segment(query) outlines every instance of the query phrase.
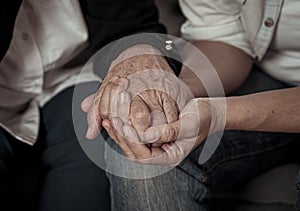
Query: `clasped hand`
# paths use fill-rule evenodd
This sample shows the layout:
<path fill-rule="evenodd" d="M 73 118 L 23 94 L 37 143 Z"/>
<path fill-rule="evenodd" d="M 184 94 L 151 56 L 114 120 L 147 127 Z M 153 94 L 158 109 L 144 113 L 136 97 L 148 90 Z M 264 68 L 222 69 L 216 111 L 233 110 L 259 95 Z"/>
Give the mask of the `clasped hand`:
<path fill-rule="evenodd" d="M 120 147 L 126 157 L 137 162 L 145 164 L 176 165 L 184 159 L 194 147 L 198 146 L 209 134 L 211 123 L 211 105 L 209 99 L 194 99 L 188 87 L 174 75 L 165 61 L 161 58 L 156 58 L 150 66 L 156 63 L 153 69 L 148 68 L 149 63 L 138 71 L 127 72 L 127 74 L 111 74 L 115 76 L 106 78 L 96 95 L 88 97 L 82 104 L 82 109 L 88 113 L 88 120 L 89 128 L 87 134 L 87 139 L 93 139 L 98 135 L 101 129 L 101 125 L 105 128 L 110 136 Z"/>

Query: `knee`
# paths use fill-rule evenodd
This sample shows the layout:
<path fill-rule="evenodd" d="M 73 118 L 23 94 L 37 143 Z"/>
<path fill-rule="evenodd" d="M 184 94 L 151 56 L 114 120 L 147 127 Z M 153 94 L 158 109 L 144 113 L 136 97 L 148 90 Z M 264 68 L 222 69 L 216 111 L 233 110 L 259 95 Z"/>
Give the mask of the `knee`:
<path fill-rule="evenodd" d="M 201 183 L 193 177 L 187 174 L 178 168 L 174 168 L 163 174 L 152 177 L 148 177 L 144 179 L 132 179 L 119 177 L 111 174 L 108 175 L 111 186 L 111 193 L 113 210 L 120 210 L 120 204 L 124 210 L 189 210 L 206 210 L 204 204 L 203 200 L 207 195 L 207 190 L 203 183 Z M 131 172 L 136 170 L 131 168 Z"/>

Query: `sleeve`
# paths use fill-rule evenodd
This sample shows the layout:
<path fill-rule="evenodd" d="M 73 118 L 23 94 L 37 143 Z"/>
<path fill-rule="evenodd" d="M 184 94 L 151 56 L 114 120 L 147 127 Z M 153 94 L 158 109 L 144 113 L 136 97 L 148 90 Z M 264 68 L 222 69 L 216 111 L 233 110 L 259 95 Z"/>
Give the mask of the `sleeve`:
<path fill-rule="evenodd" d="M 0 10 L 0 25 L 1 29 L 0 36 L 0 63 L 3 58 L 6 52 L 9 47 L 12 37 L 15 20 L 21 4 L 23 0 L 12 0 L 10 1 L 6 1 L 1 3 Z"/>
<path fill-rule="evenodd" d="M 94 50 L 97 50 L 107 44 L 115 40 L 123 37 L 129 35 L 141 32 L 149 32 L 166 33 L 166 29 L 164 25 L 160 24 L 158 20 L 158 11 L 153 0 L 90 0 L 80 0 L 81 6 L 85 15 L 85 16 L 89 31 L 91 45 Z"/>
<path fill-rule="evenodd" d="M 243 26 L 241 18 L 242 4 L 237 0 L 179 0 L 180 5 L 181 9 L 187 20 L 183 23 L 181 27 L 181 32 L 184 39 L 191 40 L 198 40 L 219 41 L 233 46 L 242 50 L 249 55 L 253 57 L 254 53 Z"/>
<path fill-rule="evenodd" d="M 111 42 L 130 35 L 141 33 L 155 33 L 166 34 L 166 27 L 159 22 L 158 10 L 153 0 L 80 0 L 81 7 L 86 19 L 90 37 L 91 51 L 95 52 L 106 45 Z M 175 47 L 169 51 L 165 51 L 165 44 L 166 40 L 165 36 L 159 36 L 159 34 L 150 34 L 143 36 L 137 36 L 141 39 L 126 39 L 127 43 L 116 42 L 114 46 L 112 46 L 107 56 L 106 60 L 107 65 L 125 49 L 137 44 L 149 44 L 155 47 L 162 52 L 176 75 L 179 75 L 181 68 L 181 63 L 178 61 L 180 56 Z M 175 60 L 171 58 L 179 58 Z"/>

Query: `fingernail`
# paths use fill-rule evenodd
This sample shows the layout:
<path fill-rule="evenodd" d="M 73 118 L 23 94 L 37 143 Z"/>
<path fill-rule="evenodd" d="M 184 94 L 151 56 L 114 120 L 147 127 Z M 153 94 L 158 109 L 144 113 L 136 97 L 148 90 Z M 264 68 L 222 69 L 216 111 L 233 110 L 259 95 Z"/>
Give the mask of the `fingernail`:
<path fill-rule="evenodd" d="M 109 129 L 106 125 L 102 125 L 105 129 L 107 132 Z"/>
<path fill-rule="evenodd" d="M 126 98 L 126 95 L 123 91 L 122 93 L 120 93 L 119 97 L 119 101 L 120 103 L 124 103 Z"/>
<path fill-rule="evenodd" d="M 145 137 L 146 141 L 149 143 L 155 142 L 158 138 L 159 137 L 159 133 L 157 129 L 153 128 L 151 130 L 150 128 L 147 132 L 146 130 Z"/>
<path fill-rule="evenodd" d="M 111 129 L 109 125 L 104 123 L 104 124 L 101 125 L 107 130 L 107 131 Z"/>

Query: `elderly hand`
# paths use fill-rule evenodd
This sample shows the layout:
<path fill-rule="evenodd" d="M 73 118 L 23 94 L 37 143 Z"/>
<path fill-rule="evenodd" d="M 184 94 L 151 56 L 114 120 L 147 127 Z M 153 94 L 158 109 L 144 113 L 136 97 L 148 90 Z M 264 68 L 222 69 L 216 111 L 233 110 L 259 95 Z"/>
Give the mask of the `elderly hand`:
<path fill-rule="evenodd" d="M 167 124 L 172 124 L 178 120 L 178 112 L 183 109 L 189 100 L 193 97 L 188 87 L 180 80 L 175 76 L 159 70 L 147 70 L 127 77 L 128 82 L 124 83 L 128 85 L 126 91 L 122 88 L 119 96 L 116 102 L 112 102 L 112 122 L 108 120 L 103 120 L 103 125 L 106 129 L 111 137 L 121 148 L 126 156 L 132 159 L 146 163 L 150 160 L 157 160 L 149 163 L 153 163 L 162 164 L 158 161 L 157 157 L 161 155 L 165 156 L 163 152 L 169 152 L 167 151 L 173 144 L 173 142 L 169 143 L 158 142 L 149 144 L 145 132 L 147 128 L 153 129 L 153 127 Z M 115 81 L 115 90 L 122 86 L 118 81 Z M 169 159 L 162 158 L 163 164 L 170 164 Z M 192 145 L 190 145 L 190 149 L 194 146 Z"/>
<path fill-rule="evenodd" d="M 97 93 L 86 98 L 81 104 L 82 110 L 88 113 L 87 117 L 88 127 L 86 138 L 93 139 L 97 137 L 101 130 L 102 119 L 111 119 L 111 111 L 113 98 L 118 96 L 118 92 L 119 92 L 127 88 L 127 84 L 123 80 L 122 88 L 116 89 L 115 83 L 120 84 L 120 79 L 134 74 L 141 71 L 153 69 L 165 71 L 170 74 L 174 74 L 164 57 L 160 56 L 160 52 L 154 48 L 148 45 L 138 45 L 128 49 L 119 55 L 117 59 L 112 62 L 110 69 L 103 81 Z M 151 109 L 155 109 L 160 108 L 158 101 L 161 100 L 166 100 L 160 96 L 151 96 L 155 93 L 146 93 L 143 99 L 137 99 L 135 103 L 140 104 L 142 100 L 148 100 L 147 102 Z M 137 110 L 132 111 L 135 115 L 132 116 L 133 123 L 142 129 L 145 129 L 150 126 L 145 121 L 141 121 L 138 117 L 142 115 L 147 115 L 144 110 L 139 109 L 139 106 L 136 106 Z M 174 121 L 177 119 L 177 113 L 174 115 L 167 115 L 168 121 Z M 168 108 L 167 108 L 166 104 L 164 108 L 171 110 L 176 110 L 175 106 L 171 104 Z M 165 114 L 169 114 L 168 110 Z M 137 119 L 133 117 L 137 115 Z M 148 94 L 152 97 L 146 95 Z M 173 117 L 176 116 L 176 119 Z"/>

